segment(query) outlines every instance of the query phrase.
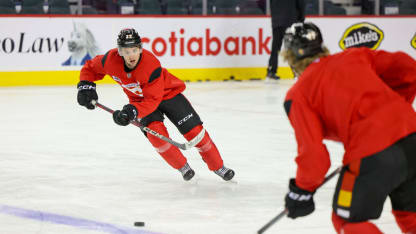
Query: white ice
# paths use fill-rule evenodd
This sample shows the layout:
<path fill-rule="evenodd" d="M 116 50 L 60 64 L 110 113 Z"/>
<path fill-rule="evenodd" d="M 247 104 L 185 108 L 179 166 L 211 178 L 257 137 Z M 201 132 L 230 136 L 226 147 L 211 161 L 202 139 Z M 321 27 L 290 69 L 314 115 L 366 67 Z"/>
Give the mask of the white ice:
<path fill-rule="evenodd" d="M 90 111 L 76 104 L 76 87 L 13 87 L 0 89 L 0 215 L 0 234 L 146 233 L 139 230 L 155 233 L 184 234 L 237 234 L 254 233 L 276 215 L 282 211 L 289 178 L 295 175 L 296 142 L 282 105 L 286 92 L 294 81 L 283 81 L 272 83 L 266 83 L 262 81 L 195 83 L 188 83 L 184 93 L 201 116 L 205 127 L 220 150 L 226 166 L 235 169 L 235 183 L 225 182 L 207 168 L 195 149 L 183 152 L 197 174 L 191 182 L 185 182 L 178 171 L 171 169 L 154 150 L 136 126 L 121 127 L 114 124 L 110 114 L 99 109 Z M 337 179 L 333 179 L 315 193 L 316 211 L 307 217 L 294 220 L 284 217 L 265 233 L 314 234 L 335 233 L 330 220 L 332 196 Z M 114 85 L 98 85 L 99 101 L 103 104 L 116 109 L 126 104 L 127 100 L 120 88 Z M 386 233 L 400 233 L 392 214 L 390 202 L 387 199 L 381 218 L 374 222 Z M 328 148 L 332 156 L 332 170 L 341 164 L 343 149 L 341 145 L 328 142 Z M 184 139 L 167 119 L 166 124 L 173 139 L 184 143 Z M 94 221 L 118 227 L 115 231 L 99 225 L 94 228 Z M 88 220 L 86 226 L 76 225 L 74 219 Z M 51 219 L 50 215 L 64 216 L 62 223 Z M 145 227 L 133 227 L 134 221 L 145 221 Z M 26 215 L 17 215 L 18 209 Z M 6 212 L 9 208 L 15 211 Z"/>

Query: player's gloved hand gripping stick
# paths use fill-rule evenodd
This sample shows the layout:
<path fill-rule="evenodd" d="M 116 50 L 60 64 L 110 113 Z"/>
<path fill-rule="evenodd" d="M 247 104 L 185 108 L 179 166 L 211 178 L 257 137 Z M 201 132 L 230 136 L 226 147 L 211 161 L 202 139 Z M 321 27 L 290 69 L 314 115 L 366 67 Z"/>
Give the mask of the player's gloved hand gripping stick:
<path fill-rule="evenodd" d="M 276 216 L 266 224 L 260 229 L 259 229 L 257 233 L 260 234 L 264 233 L 268 228 L 274 224 L 284 216 L 289 214 L 289 212 L 288 208 L 286 208 Z M 342 167 L 338 167 L 337 169 L 332 172 L 326 177 L 322 183 L 317 189 L 323 185 L 341 171 Z"/>
<path fill-rule="evenodd" d="M 193 147 L 199 143 L 201 141 L 205 134 L 205 129 L 198 134 L 195 138 L 188 142 L 184 143 L 179 143 L 156 132 L 147 127 L 141 125 L 137 119 L 137 118 L 130 122 L 130 123 L 140 128 L 141 130 L 159 138 L 162 140 L 167 142 L 183 150 L 187 150 Z M 95 100 L 92 100 L 91 103 L 92 104 L 110 113 L 114 113 L 114 110 L 111 109 L 99 103 Z"/>

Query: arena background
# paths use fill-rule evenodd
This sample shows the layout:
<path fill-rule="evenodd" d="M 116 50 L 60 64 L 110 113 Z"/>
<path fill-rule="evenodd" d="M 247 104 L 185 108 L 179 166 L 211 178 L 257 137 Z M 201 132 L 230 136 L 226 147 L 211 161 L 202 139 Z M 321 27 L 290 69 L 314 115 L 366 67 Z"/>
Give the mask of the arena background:
<path fill-rule="evenodd" d="M 184 80 L 195 81 L 264 79 L 269 54 L 271 29 L 269 17 L 208 17 L 70 16 L 18 16 L 12 17 L 0 16 L 0 87 L 0 104 L 4 113 L 0 117 L 0 234 L 84 234 L 101 233 L 148 234 L 157 233 L 180 234 L 253 234 L 284 209 L 284 198 L 288 190 L 288 180 L 296 174 L 297 144 L 283 105 L 287 91 L 295 83 L 288 67 L 283 63 L 279 73 L 284 79 L 278 81 L 216 82 L 189 82 L 184 93 L 203 119 L 206 128 L 222 154 L 226 166 L 236 170 L 236 176 L 231 183 L 225 182 L 209 170 L 195 149 L 182 152 L 196 173 L 195 179 L 187 182 L 160 157 L 138 128 L 134 126 L 121 127 L 113 123 L 112 115 L 98 108 L 92 111 L 78 105 L 76 84 L 82 61 L 114 47 L 118 31 L 124 27 L 135 27 L 143 37 L 145 47 L 158 55 L 164 66 Z M 416 58 L 416 17 L 306 17 L 322 28 L 326 44 L 333 53 L 351 46 L 365 46 L 392 51 L 402 50 Z M 332 179 L 315 193 L 316 210 L 312 215 L 294 220 L 284 217 L 269 229 L 267 233 L 297 234 L 333 234 L 331 202 L 337 179 Z M 97 89 L 100 103 L 115 109 L 121 109 L 128 101 L 121 88 L 113 84 L 112 78 L 106 78 Z M 394 234 L 401 233 L 392 214 L 390 201 L 386 200 L 381 217 L 373 222 L 385 233 Z M 331 171 L 341 165 L 344 149 L 342 144 L 324 141 L 331 155 Z M 186 142 L 170 121 L 165 121 L 171 139 Z M 146 222 L 144 227 L 133 226 L 136 221 Z"/>
<path fill-rule="evenodd" d="M 228 17 L 194 16 L 169 16 L 165 17 L 147 16 L 36 16 L 32 15 L 13 17 L 2 15 L 0 25 L 3 30 L 0 40 L 0 86 L 41 85 L 72 85 L 77 83 L 81 64 L 69 61 L 71 56 L 85 58 L 86 54 L 74 54 L 78 45 L 87 48 L 83 52 L 88 53 L 90 57 L 103 53 L 116 46 L 116 37 L 119 30 L 125 27 L 135 27 L 143 38 L 144 47 L 157 55 L 163 66 L 181 79 L 187 81 L 210 81 L 235 80 L 264 79 L 271 45 L 271 25 L 270 18 L 266 16 L 232 16 Z M 322 30 L 325 42 L 331 52 L 338 52 L 351 46 L 367 46 L 374 49 L 382 49 L 390 51 L 403 51 L 416 58 L 415 25 L 416 17 L 407 16 L 361 17 L 344 17 L 308 17 L 305 21 L 311 21 L 317 24 Z M 286 63 L 281 62 L 278 74 L 284 79 L 294 78 Z M 112 79 L 104 79 L 101 83 L 112 83 Z M 70 43 L 73 50 L 70 52 Z"/>

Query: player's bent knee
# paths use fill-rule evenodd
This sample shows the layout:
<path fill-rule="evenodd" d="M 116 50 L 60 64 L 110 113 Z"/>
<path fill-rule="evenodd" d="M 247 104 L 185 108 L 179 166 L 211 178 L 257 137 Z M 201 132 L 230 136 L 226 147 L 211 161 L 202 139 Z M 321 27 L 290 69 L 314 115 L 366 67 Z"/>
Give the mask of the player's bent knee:
<path fill-rule="evenodd" d="M 203 126 L 201 125 L 197 125 L 188 132 L 183 136 L 189 141 L 193 140 L 202 130 L 203 132 Z"/>
<path fill-rule="evenodd" d="M 211 148 L 212 142 L 211 138 L 210 138 L 208 133 L 205 130 L 202 125 L 199 125 L 195 127 L 190 131 L 184 135 L 185 138 L 190 142 L 191 142 L 195 141 L 195 145 L 201 153 L 209 150 Z"/>
<path fill-rule="evenodd" d="M 395 217 L 397 223 L 403 233 L 412 234 L 416 234 L 416 212 L 394 210 L 392 211 Z"/>
<path fill-rule="evenodd" d="M 171 146 L 171 145 L 170 143 L 166 143 L 158 147 L 155 147 L 156 151 L 161 154 L 169 150 Z"/>
<path fill-rule="evenodd" d="M 335 229 L 337 233 L 350 234 L 364 233 L 369 234 L 382 234 L 382 233 L 377 227 L 377 226 L 370 222 L 364 221 L 366 222 L 349 222 L 345 220 L 333 213 L 332 216 L 332 221 Z"/>

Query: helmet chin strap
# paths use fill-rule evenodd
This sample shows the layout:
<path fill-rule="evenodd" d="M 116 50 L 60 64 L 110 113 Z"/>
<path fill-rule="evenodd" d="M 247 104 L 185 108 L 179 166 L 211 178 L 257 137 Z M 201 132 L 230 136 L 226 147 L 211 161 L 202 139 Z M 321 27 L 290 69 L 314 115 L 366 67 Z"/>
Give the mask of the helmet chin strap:
<path fill-rule="evenodd" d="M 289 65 L 291 69 L 294 74 L 295 77 L 299 77 L 300 74 L 295 70 L 297 69 L 293 69 L 295 68 L 290 64 Z"/>

